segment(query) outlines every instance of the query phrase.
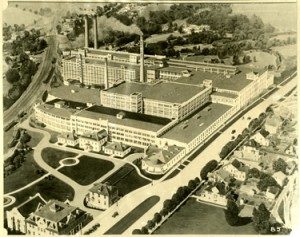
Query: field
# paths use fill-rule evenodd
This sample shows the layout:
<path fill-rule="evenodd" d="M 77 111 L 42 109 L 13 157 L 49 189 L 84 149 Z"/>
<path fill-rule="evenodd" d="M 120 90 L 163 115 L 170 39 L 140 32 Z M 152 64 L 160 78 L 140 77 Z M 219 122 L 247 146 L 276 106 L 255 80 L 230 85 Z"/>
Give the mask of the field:
<path fill-rule="evenodd" d="M 42 159 L 49 165 L 54 168 L 56 168 L 60 166 L 59 161 L 65 158 L 74 157 L 78 154 L 75 153 L 66 151 L 53 148 L 47 147 L 42 150 Z"/>
<path fill-rule="evenodd" d="M 11 174 L 4 178 L 4 193 L 8 193 L 18 189 L 28 184 L 41 177 L 41 175 L 36 173 L 36 171 L 41 169 L 38 165 L 34 160 L 33 155 L 33 151 L 32 151 L 27 154 L 26 153 L 26 158 L 25 160 L 19 168 Z"/>
<path fill-rule="evenodd" d="M 174 32 L 172 33 L 158 34 L 154 34 L 150 36 L 150 37 L 145 40 L 146 43 L 155 43 L 160 41 L 164 41 L 171 35 L 175 36 L 179 36 L 183 34 L 180 33 L 178 32 Z"/>
<path fill-rule="evenodd" d="M 195 235 L 202 234 L 200 235 L 209 234 L 214 235 L 223 234 L 232 235 L 253 234 L 257 234 L 254 229 L 251 223 L 241 226 L 230 226 L 226 223 L 224 212 L 222 208 L 212 206 L 197 202 L 195 199 L 190 199 L 161 226 L 156 230 L 154 234 L 191 234 Z"/>
<path fill-rule="evenodd" d="M 77 165 L 73 166 L 64 167 L 58 170 L 60 171 L 60 172 L 69 177 L 79 184 L 82 185 L 88 185 L 94 182 L 100 178 L 108 172 L 114 168 L 114 164 L 112 162 L 95 158 L 94 158 L 87 156 L 82 156 L 79 158 L 80 162 Z"/>
<path fill-rule="evenodd" d="M 109 184 L 114 185 L 116 186 L 119 192 L 119 194 L 123 196 L 130 192 L 147 184 L 151 182 L 141 177 L 131 165 L 127 164 L 126 164 L 114 173 L 103 182 L 108 182 Z"/>
<path fill-rule="evenodd" d="M 40 193 L 42 197 L 46 200 L 55 199 L 62 201 L 69 200 L 73 200 L 74 196 L 74 190 L 68 185 L 62 181 L 54 177 L 50 180 L 48 179 L 44 179 L 30 187 L 12 195 L 16 198 L 16 202 L 13 205 L 8 207 L 7 209 L 11 209 L 15 206 L 16 206 L 25 201 L 31 196 L 33 196 L 37 193 Z"/>
<path fill-rule="evenodd" d="M 153 207 L 160 199 L 158 196 L 152 196 L 148 198 L 141 203 L 135 208 L 125 216 L 118 222 L 108 230 L 105 234 L 109 234 L 112 235 L 117 234 L 121 234 L 125 231 L 133 224 L 145 213 Z"/>
<path fill-rule="evenodd" d="M 291 45 L 281 46 L 276 47 L 272 47 L 273 50 L 277 51 L 285 58 L 292 57 L 297 55 L 297 45 L 295 44 Z"/>
<path fill-rule="evenodd" d="M 250 56 L 250 57 L 252 61 L 248 64 L 247 63 L 247 67 L 256 68 L 264 68 L 265 66 L 272 65 L 276 65 L 276 56 L 273 55 L 269 53 L 260 51 L 245 51 L 245 54 Z M 254 57 L 256 57 L 256 62 L 254 62 Z"/>

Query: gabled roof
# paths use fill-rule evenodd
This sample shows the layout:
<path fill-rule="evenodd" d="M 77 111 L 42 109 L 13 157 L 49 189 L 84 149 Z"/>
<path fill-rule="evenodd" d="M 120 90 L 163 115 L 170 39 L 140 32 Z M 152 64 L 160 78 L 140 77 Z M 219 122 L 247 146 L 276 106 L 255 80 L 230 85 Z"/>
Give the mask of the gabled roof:
<path fill-rule="evenodd" d="M 277 171 L 279 172 L 275 172 L 272 176 L 280 186 L 282 186 L 284 181 L 286 177 L 286 175 L 281 171 Z"/>
<path fill-rule="evenodd" d="M 269 188 L 268 186 L 267 192 L 271 193 L 275 195 L 281 190 L 277 187 L 275 186 L 270 186 Z"/>
<path fill-rule="evenodd" d="M 46 202 L 41 196 L 39 193 L 36 193 L 35 196 L 32 197 L 27 200 L 18 206 L 16 208 L 23 217 L 27 218 L 31 213 L 36 211 L 41 205 L 45 205 L 46 203 Z"/>
<path fill-rule="evenodd" d="M 274 115 L 270 117 L 267 117 L 265 124 L 268 125 L 277 127 L 281 125 L 282 121 L 282 119 L 278 116 Z"/>
<path fill-rule="evenodd" d="M 98 132 L 87 134 L 83 134 L 82 137 L 91 139 L 92 140 L 99 141 L 106 137 L 108 136 L 106 135 L 108 135 L 106 130 L 104 129 Z"/>
<path fill-rule="evenodd" d="M 65 217 L 66 218 L 76 210 L 77 208 L 66 203 L 56 200 L 50 200 L 49 202 L 38 210 L 34 212 L 35 215 L 57 223 L 58 222 L 62 221 Z"/>
<path fill-rule="evenodd" d="M 105 196 L 110 196 L 112 194 L 117 192 L 117 188 L 115 186 L 107 185 L 109 184 L 98 183 L 94 183 L 94 186 L 88 190 L 90 191 L 90 192 L 99 194 Z"/>
<path fill-rule="evenodd" d="M 112 143 L 108 143 L 106 146 L 107 149 L 109 149 L 117 151 L 122 151 L 120 152 L 126 151 L 129 147 L 129 146 L 120 142 L 110 142 Z"/>
<path fill-rule="evenodd" d="M 173 146 L 168 146 L 164 148 L 158 148 L 154 146 L 150 146 L 147 151 L 147 158 L 145 158 L 153 164 L 157 164 L 161 163 L 166 164 L 183 150 L 183 148 L 175 145 L 171 145 Z"/>

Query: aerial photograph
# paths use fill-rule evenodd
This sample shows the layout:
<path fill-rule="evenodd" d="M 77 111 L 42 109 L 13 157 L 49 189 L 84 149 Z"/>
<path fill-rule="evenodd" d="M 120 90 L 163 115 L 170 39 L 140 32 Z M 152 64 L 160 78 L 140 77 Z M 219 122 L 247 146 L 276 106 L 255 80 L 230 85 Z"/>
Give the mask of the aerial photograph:
<path fill-rule="evenodd" d="M 136 1 L 34 1 L 9 1 L 2 9 L 2 160 L 3 164 L 1 222 L 0 236 L 107 235 L 270 235 L 294 235 L 299 226 L 299 196 L 297 94 L 297 2 L 247 1 Z"/>

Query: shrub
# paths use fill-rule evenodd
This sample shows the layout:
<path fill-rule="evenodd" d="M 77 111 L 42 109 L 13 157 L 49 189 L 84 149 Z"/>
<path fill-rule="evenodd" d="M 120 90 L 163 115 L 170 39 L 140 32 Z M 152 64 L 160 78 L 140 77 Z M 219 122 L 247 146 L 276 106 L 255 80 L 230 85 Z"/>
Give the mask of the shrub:
<path fill-rule="evenodd" d="M 208 173 L 211 172 L 218 166 L 218 162 L 216 160 L 212 160 L 208 162 L 202 169 L 200 173 L 200 176 L 202 180 L 206 180 L 207 178 Z"/>

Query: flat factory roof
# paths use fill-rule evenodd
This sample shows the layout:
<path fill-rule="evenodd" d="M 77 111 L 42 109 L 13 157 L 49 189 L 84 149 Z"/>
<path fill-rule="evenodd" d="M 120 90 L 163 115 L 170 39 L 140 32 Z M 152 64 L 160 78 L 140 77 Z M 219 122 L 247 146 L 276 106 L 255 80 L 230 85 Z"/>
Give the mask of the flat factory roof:
<path fill-rule="evenodd" d="M 126 82 L 118 85 L 107 90 L 109 92 L 118 94 L 129 95 L 136 92 L 141 93 L 144 98 L 155 100 L 168 102 L 173 103 L 182 103 L 193 97 L 204 89 L 204 87 L 197 86 L 193 85 L 188 85 L 179 83 L 167 82 L 162 82 L 151 85 L 147 84 L 131 82 Z"/>
<path fill-rule="evenodd" d="M 158 117 L 150 115 L 143 114 L 125 111 L 110 108 L 101 106 L 93 106 L 89 108 L 78 113 L 77 116 L 82 117 L 94 119 L 100 119 L 107 120 L 111 123 L 115 123 L 115 124 L 147 130 L 155 132 L 157 131 L 172 121 L 170 119 Z M 121 112 L 126 115 L 121 119 L 117 118 L 117 115 Z"/>
<path fill-rule="evenodd" d="M 196 85 L 202 84 L 203 80 L 208 79 L 208 80 L 212 80 L 213 86 L 214 87 L 222 89 L 237 91 L 240 91 L 252 82 L 251 80 L 246 79 L 246 72 L 240 72 L 227 78 L 224 74 L 220 73 L 219 74 L 215 73 L 199 71 L 192 70 L 192 76 L 188 77 L 182 77 L 176 80 L 176 82 L 181 83 L 187 84 Z"/>
<path fill-rule="evenodd" d="M 188 143 L 191 141 L 201 133 L 213 123 L 221 116 L 231 108 L 231 106 L 221 104 L 213 103 L 209 103 L 203 107 L 194 112 L 194 113 L 171 129 L 161 137 L 163 138 L 172 139 L 184 143 Z"/>
<path fill-rule="evenodd" d="M 59 98 L 63 100 L 67 100 L 72 101 L 86 103 L 93 103 L 97 105 L 101 105 L 100 96 L 100 90 L 98 89 L 90 89 L 73 85 L 67 86 L 63 85 L 61 86 L 50 90 L 49 94 L 55 97 Z"/>
<path fill-rule="evenodd" d="M 238 97 L 238 95 L 226 92 L 216 92 L 218 91 L 214 92 L 210 95 L 213 95 L 225 97 L 233 98 L 234 99 Z"/>

